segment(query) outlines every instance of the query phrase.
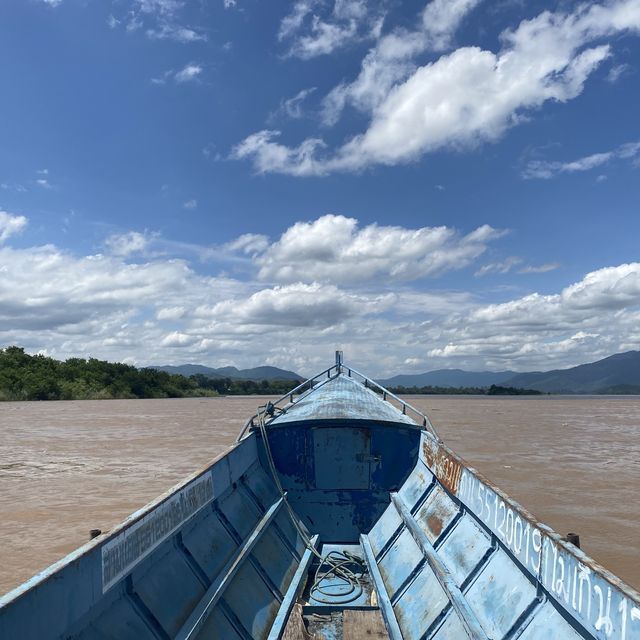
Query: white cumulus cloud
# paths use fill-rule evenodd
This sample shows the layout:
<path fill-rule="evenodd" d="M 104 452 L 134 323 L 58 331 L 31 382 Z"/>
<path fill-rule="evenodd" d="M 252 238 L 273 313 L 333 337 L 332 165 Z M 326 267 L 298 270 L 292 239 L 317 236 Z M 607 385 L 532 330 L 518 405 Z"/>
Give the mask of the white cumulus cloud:
<path fill-rule="evenodd" d="M 264 236 L 243 236 L 226 247 L 248 253 L 253 251 L 259 279 L 274 282 L 318 281 L 334 283 L 352 283 L 382 280 L 408 281 L 466 267 L 483 254 L 490 242 L 502 236 L 505 232 L 483 225 L 465 236 L 446 226 L 413 229 L 372 224 L 360 228 L 357 220 L 340 215 L 326 215 L 310 222 L 298 222 L 286 230 L 276 242 L 269 244 Z"/>
<path fill-rule="evenodd" d="M 176 82 L 181 83 L 195 80 L 199 77 L 203 70 L 202 66 L 194 63 L 190 63 L 180 70 L 175 74 L 175 78 Z"/>
<path fill-rule="evenodd" d="M 133 231 L 122 234 L 114 234 L 108 237 L 105 242 L 111 253 L 117 256 L 126 257 L 136 253 L 142 253 L 149 247 L 150 239 L 147 234 Z"/>
<path fill-rule="evenodd" d="M 321 175 L 338 171 L 357 171 L 376 164 L 393 165 L 413 161 L 425 154 L 443 148 L 462 148 L 496 140 L 530 113 L 549 101 L 566 102 L 580 95 L 588 78 L 611 53 L 611 46 L 602 40 L 640 31 L 640 13 L 637 0 L 619 0 L 603 4 L 581 4 L 570 13 L 546 11 L 501 34 L 502 47 L 497 53 L 472 46 L 463 47 L 412 70 L 413 58 L 425 48 L 422 31 L 403 38 L 392 33 L 388 42 L 380 42 L 395 52 L 391 55 L 366 58 L 356 87 L 339 86 L 330 96 L 327 120 L 335 118 L 348 98 L 371 114 L 367 129 L 336 149 L 328 151 L 322 139 L 309 138 L 296 146 L 287 146 L 277 140 L 278 132 L 265 130 L 252 134 L 234 148 L 232 158 L 252 158 L 257 171 L 285 173 L 293 175 Z M 461 2 L 455 4 L 462 16 L 474 4 Z M 437 4 L 446 13 L 446 3 Z"/>
<path fill-rule="evenodd" d="M 290 46 L 287 55 L 307 59 L 329 54 L 354 42 L 377 37 L 381 23 L 381 12 L 374 7 L 376 3 L 363 0 L 335 0 L 329 13 L 323 12 L 323 2 L 316 0 L 296 0 L 290 11 L 281 21 L 278 37 L 280 41 L 288 42 Z"/>
<path fill-rule="evenodd" d="M 15 215 L 5 211 L 0 210 L 0 243 L 4 242 L 11 236 L 20 233 L 26 226 L 28 222 L 26 217 L 21 215 Z"/>
<path fill-rule="evenodd" d="M 345 320 L 350 317 L 381 313 L 395 298 L 390 295 L 361 295 L 344 291 L 333 285 L 296 283 L 262 290 L 243 300 L 228 300 L 221 302 L 211 308 L 201 307 L 196 312 L 197 316 L 210 318 L 227 323 L 236 323 L 242 325 L 264 325 L 306 327 L 327 327 Z"/>
<path fill-rule="evenodd" d="M 596 153 L 573 160 L 564 162 L 560 161 L 530 160 L 522 172 L 522 177 L 526 179 L 549 179 L 564 173 L 570 173 L 585 172 L 608 164 L 615 160 L 627 160 L 632 161 L 640 156 L 640 141 L 635 141 L 620 145 L 615 149 L 605 152 Z"/>

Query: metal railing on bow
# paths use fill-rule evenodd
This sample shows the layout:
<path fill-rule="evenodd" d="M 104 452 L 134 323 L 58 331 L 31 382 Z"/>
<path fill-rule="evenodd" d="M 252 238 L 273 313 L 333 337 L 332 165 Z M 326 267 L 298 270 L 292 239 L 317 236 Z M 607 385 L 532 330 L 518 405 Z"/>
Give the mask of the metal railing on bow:
<path fill-rule="evenodd" d="M 267 414 L 271 419 L 278 410 L 281 412 L 295 404 L 304 396 L 312 392 L 334 377 L 344 373 L 349 377 L 356 379 L 367 388 L 380 395 L 382 399 L 410 417 L 417 418 L 417 422 L 425 429 L 440 443 L 440 438 L 427 415 L 370 378 L 358 371 L 344 364 L 341 351 L 336 351 L 336 363 L 327 369 L 301 383 L 279 398 L 260 408 L 257 413 L 250 417 L 246 422 L 237 438 L 239 442 L 248 430 L 258 426 L 256 421 L 262 416 L 263 421 Z"/>

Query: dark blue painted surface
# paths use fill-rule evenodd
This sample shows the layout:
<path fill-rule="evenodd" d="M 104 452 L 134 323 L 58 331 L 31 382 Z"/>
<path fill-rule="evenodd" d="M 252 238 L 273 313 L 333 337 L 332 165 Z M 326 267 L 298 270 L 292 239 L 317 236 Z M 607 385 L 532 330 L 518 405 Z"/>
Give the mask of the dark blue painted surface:
<path fill-rule="evenodd" d="M 323 539 L 347 542 L 357 542 L 361 533 L 370 529 L 389 503 L 389 493 L 399 489 L 416 463 L 421 432 L 414 428 L 399 426 L 392 428 L 387 424 L 333 420 L 322 426 L 316 422 L 309 425 L 303 423 L 274 425 L 268 429 L 269 442 L 283 487 L 289 492 L 290 501 L 302 521 Z M 263 447 L 259 447 L 259 454 L 265 466 Z"/>

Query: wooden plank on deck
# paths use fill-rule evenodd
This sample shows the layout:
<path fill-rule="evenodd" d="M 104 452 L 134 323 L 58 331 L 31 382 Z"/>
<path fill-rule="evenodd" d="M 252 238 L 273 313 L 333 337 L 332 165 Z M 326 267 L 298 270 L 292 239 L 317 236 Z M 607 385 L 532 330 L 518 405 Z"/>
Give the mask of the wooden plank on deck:
<path fill-rule="evenodd" d="M 353 610 L 345 609 L 343 615 L 343 640 L 388 640 L 389 638 L 380 610 Z"/>
<path fill-rule="evenodd" d="M 312 636 L 307 631 L 303 620 L 301 604 L 295 604 L 289 616 L 282 640 L 311 640 Z"/>

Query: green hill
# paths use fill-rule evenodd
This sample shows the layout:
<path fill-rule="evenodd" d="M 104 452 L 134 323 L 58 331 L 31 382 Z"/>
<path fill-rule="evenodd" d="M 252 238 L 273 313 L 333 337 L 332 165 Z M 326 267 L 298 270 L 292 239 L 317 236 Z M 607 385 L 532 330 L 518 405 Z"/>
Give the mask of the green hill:
<path fill-rule="evenodd" d="M 183 365 L 172 365 L 152 366 L 152 368 L 174 374 L 189 376 L 200 374 L 213 379 L 218 379 L 227 378 L 235 380 L 251 380 L 255 381 L 268 380 L 280 380 L 303 381 L 305 378 L 299 375 L 294 372 L 270 366 L 263 366 L 247 369 L 240 369 L 230 366 L 214 368 L 198 364 L 187 364 Z"/>
<path fill-rule="evenodd" d="M 534 389 L 544 392 L 559 393 L 627 393 L 637 393 L 640 388 L 640 351 L 631 351 L 613 355 L 598 361 L 565 369 L 543 372 L 521 373 L 503 382 L 504 386 Z"/>
<path fill-rule="evenodd" d="M 129 365 L 92 359 L 71 358 L 65 361 L 60 361 L 41 355 L 26 354 L 23 348 L 12 346 L 0 350 L 0 401 L 44 400 L 119 399 L 157 398 L 171 398 L 225 395 L 284 395 L 297 385 L 297 380 L 259 379 L 233 379 L 222 376 L 210 377 L 197 370 L 194 375 L 186 376 L 150 368 L 139 369 Z"/>
<path fill-rule="evenodd" d="M 216 391 L 203 388 L 193 379 L 152 369 L 139 369 L 129 365 L 90 359 L 71 358 L 63 362 L 41 355 L 29 355 L 20 347 L 12 346 L 0 350 L 0 400 L 50 400 L 83 399 L 148 398 L 157 398 L 217 395 Z"/>

